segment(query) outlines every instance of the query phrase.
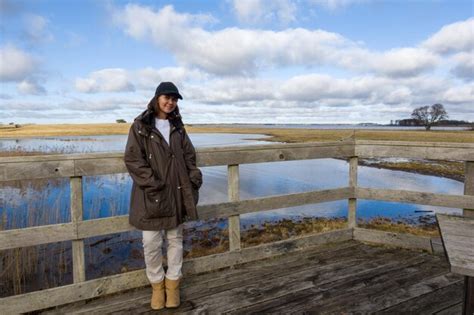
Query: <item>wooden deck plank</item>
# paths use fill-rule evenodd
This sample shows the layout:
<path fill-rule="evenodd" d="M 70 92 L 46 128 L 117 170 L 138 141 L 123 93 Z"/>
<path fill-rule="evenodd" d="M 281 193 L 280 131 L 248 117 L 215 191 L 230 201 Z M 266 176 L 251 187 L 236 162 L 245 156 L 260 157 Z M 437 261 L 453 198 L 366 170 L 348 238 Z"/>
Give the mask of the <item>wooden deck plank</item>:
<path fill-rule="evenodd" d="M 450 274 L 444 257 L 421 252 L 381 246 L 373 246 L 353 241 L 328 244 L 281 256 L 243 264 L 213 272 L 189 276 L 184 279 L 181 292 L 182 304 L 177 310 L 162 310 L 159 314 L 211 314 L 230 313 L 243 314 L 277 312 L 307 312 L 334 313 L 387 311 L 392 310 L 396 313 L 400 310 L 422 308 L 428 311 L 450 313 L 457 306 L 456 292 L 459 288 L 461 276 Z M 149 304 L 151 289 L 147 287 L 119 295 L 97 299 L 85 305 L 59 308 L 52 313 L 85 314 L 145 314 L 152 313 Z"/>
<path fill-rule="evenodd" d="M 441 214 L 437 214 L 436 216 L 442 239 L 451 267 L 451 271 L 457 273 L 472 277 L 474 277 L 474 248 L 472 245 L 474 237 L 474 219 L 466 217 Z"/>
<path fill-rule="evenodd" d="M 244 269 L 250 276 L 265 276 L 265 272 L 261 272 L 267 270 L 266 274 L 274 270 L 285 268 L 288 264 L 292 265 L 297 261 L 302 265 L 306 264 L 317 255 L 321 259 L 334 259 L 334 256 L 338 256 L 341 261 L 352 256 L 350 248 L 354 248 L 353 251 L 359 251 L 368 254 L 376 250 L 354 241 L 346 241 L 348 242 L 331 243 L 293 252 L 292 255 L 280 256 L 276 258 L 270 258 L 262 260 L 257 264 L 250 262 L 241 264 L 238 269 L 234 268 L 227 268 L 223 269 L 218 272 L 208 272 L 185 277 L 182 286 L 185 291 L 189 290 L 190 293 L 196 290 L 203 290 L 204 285 L 206 288 L 203 292 L 207 292 L 209 288 L 218 287 L 221 282 L 235 282 L 235 286 L 240 286 L 240 277 Z M 94 301 L 85 308 L 81 306 L 76 309 L 81 309 L 81 312 L 85 312 L 100 308 L 100 301 Z M 116 298 L 118 304 L 127 304 L 128 302 L 123 300 L 120 295 L 107 298 L 112 304 Z M 149 288 L 143 291 L 142 295 L 146 296 L 147 302 L 149 298 Z M 74 307 L 68 307 L 68 313 L 75 311 Z"/>
<path fill-rule="evenodd" d="M 462 281 L 458 281 L 450 285 L 444 287 L 438 290 L 432 291 L 412 299 L 394 305 L 381 311 L 380 314 L 406 313 L 427 314 L 431 314 L 443 311 L 462 302 L 463 285 Z M 432 302 L 436 300 L 436 304 Z"/>
<path fill-rule="evenodd" d="M 209 273 L 188 277 L 183 280 L 183 292 L 182 297 L 186 299 L 198 299 L 223 291 L 241 287 L 249 278 L 255 279 L 268 278 L 273 272 L 281 275 L 291 273 L 293 269 L 304 268 L 312 268 L 311 264 L 314 263 L 329 261 L 337 261 L 339 269 L 349 268 L 352 265 L 358 265 L 364 260 L 366 255 L 374 254 L 377 249 L 363 245 L 357 242 L 352 241 L 342 243 L 335 245 L 333 244 L 329 247 L 325 246 L 298 252 L 296 252 L 291 255 L 275 258 L 266 259 L 256 264 L 252 263 L 248 263 L 241 265 L 237 268 L 223 270 L 218 273 Z M 149 289 L 143 294 L 146 296 L 141 303 L 149 304 Z M 96 305 L 89 308 L 91 311 L 99 306 Z M 360 254 L 358 258 L 354 256 L 355 252 Z M 104 307 L 98 307 L 110 310 L 110 306 Z M 116 309 L 120 310 L 120 305 L 116 304 Z M 119 303 L 126 304 L 122 299 Z M 328 250 L 332 247 L 335 250 Z M 70 309 L 68 313 L 73 312 Z"/>
<path fill-rule="evenodd" d="M 284 287 L 287 283 L 295 281 L 300 282 L 310 281 L 314 287 L 314 283 L 313 279 L 305 279 L 309 275 L 316 276 L 320 279 L 334 279 L 333 273 L 344 273 L 352 271 L 356 273 L 367 267 L 367 252 L 363 251 L 357 252 L 353 251 L 348 253 L 339 253 L 331 257 L 315 257 L 311 262 L 300 261 L 294 264 L 283 264 L 278 268 L 268 268 L 265 273 L 261 270 L 256 274 L 249 274 L 246 269 L 241 269 L 241 274 L 235 279 L 224 279 L 224 282 L 217 287 L 207 288 L 196 288 L 196 294 L 188 296 L 190 298 L 202 300 L 203 298 L 208 297 L 212 300 L 219 299 L 218 295 L 221 294 L 225 295 L 229 294 L 233 296 L 236 292 L 240 292 L 245 291 L 244 296 L 249 292 L 259 291 L 268 286 L 272 294 L 275 293 L 273 289 L 275 285 Z M 266 298 L 270 298 L 271 294 L 257 294 Z M 388 253 L 394 259 L 397 253 Z M 212 302 L 213 309 L 217 304 Z M 374 260 L 382 263 L 382 259 Z M 230 290 L 235 292 L 224 292 Z M 237 302 L 241 303 L 238 297 Z M 233 281 L 234 285 L 230 285 Z"/>
<path fill-rule="evenodd" d="M 457 315 L 462 314 L 463 304 L 464 303 L 460 302 L 458 303 L 453 305 L 438 312 L 433 313 L 433 314 L 440 315 Z"/>
<path fill-rule="evenodd" d="M 376 311 L 387 305 L 392 305 L 393 301 L 403 300 L 408 301 L 419 296 L 458 282 L 459 282 L 459 276 L 452 274 L 441 274 L 429 279 L 425 279 L 433 271 L 421 271 L 414 273 L 404 274 L 403 270 L 400 278 L 408 281 L 408 286 L 401 286 L 387 279 L 394 276 L 393 273 L 386 279 L 386 283 L 379 285 L 375 284 L 366 289 L 358 291 L 354 294 L 344 295 L 342 299 L 338 300 L 335 299 L 331 302 L 324 301 L 323 306 L 326 313 L 339 313 L 349 309 L 353 313 L 366 313 Z M 386 299 L 385 293 L 387 292 L 394 293 Z M 381 292 L 383 290 L 386 292 Z"/>
<path fill-rule="evenodd" d="M 325 292 L 330 289 L 334 282 L 345 283 L 348 277 L 359 278 L 370 270 L 377 269 L 384 270 L 396 268 L 403 268 L 404 263 L 396 260 L 397 254 L 393 252 L 389 259 L 378 259 L 373 256 L 371 260 L 357 261 L 351 266 L 344 264 L 337 265 L 337 261 L 321 266 L 317 266 L 278 277 L 278 276 L 267 279 L 256 281 L 247 281 L 238 288 L 207 296 L 196 301 L 196 306 L 211 313 L 215 312 L 220 313 L 228 312 L 250 306 L 254 304 L 279 298 L 287 294 L 298 291 L 311 290 L 317 289 Z M 406 259 L 409 261 L 420 263 L 420 258 L 416 257 L 411 259 Z M 304 301 L 304 306 L 308 301 Z M 246 311 L 241 314 L 249 312 Z"/>
<path fill-rule="evenodd" d="M 416 281 L 421 268 L 415 268 L 419 266 L 426 266 L 429 258 L 418 255 L 408 258 L 399 255 L 396 257 L 386 259 L 385 263 L 381 263 L 377 260 L 372 259 L 369 264 L 364 264 L 362 272 L 356 273 L 352 272 L 348 274 L 341 273 L 333 275 L 331 279 L 318 279 L 314 288 L 307 290 L 307 292 L 301 292 L 301 296 L 295 296 L 292 302 L 269 307 L 249 310 L 248 308 L 235 313 L 239 314 L 250 313 L 277 313 L 313 311 L 321 312 L 321 310 L 330 313 L 341 313 L 345 309 L 351 311 L 358 306 L 358 301 L 363 298 L 365 294 L 373 296 L 373 295 L 387 293 L 386 289 L 396 284 L 391 279 L 409 280 Z M 432 264 L 435 269 L 437 264 Z M 308 292 L 313 293 L 308 296 Z M 402 259 L 397 260 L 398 256 Z"/>
<path fill-rule="evenodd" d="M 353 247 L 350 248 L 342 248 L 329 252 L 313 252 L 309 251 L 307 252 L 293 253 L 292 255 L 281 257 L 277 259 L 267 259 L 258 263 L 259 264 L 248 263 L 221 273 L 217 276 L 211 273 L 203 275 L 198 275 L 186 281 L 185 286 L 194 287 L 199 290 L 199 286 L 210 283 L 216 284 L 221 281 L 228 284 L 232 281 L 240 282 L 243 276 L 243 280 L 255 277 L 264 277 L 272 273 L 298 268 L 298 267 L 302 268 L 311 264 L 318 263 L 317 259 L 333 259 L 337 256 L 339 260 L 345 262 L 353 258 L 352 251 Z M 363 250 L 360 246 L 356 246 L 359 250 Z M 192 292 L 193 288 L 189 291 Z"/>

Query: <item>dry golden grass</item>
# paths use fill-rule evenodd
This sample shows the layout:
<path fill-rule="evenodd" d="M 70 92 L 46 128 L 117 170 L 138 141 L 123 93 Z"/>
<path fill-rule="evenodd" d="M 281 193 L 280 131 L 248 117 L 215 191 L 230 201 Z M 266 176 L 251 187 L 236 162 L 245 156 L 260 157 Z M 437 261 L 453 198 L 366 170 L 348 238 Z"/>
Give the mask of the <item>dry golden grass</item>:
<path fill-rule="evenodd" d="M 101 135 L 110 135 L 127 134 L 130 127 L 130 123 L 109 123 L 107 124 L 46 124 L 38 125 L 34 124 L 24 125 L 18 128 L 11 126 L 5 126 L 0 129 L 0 138 L 23 138 L 30 137 L 53 136 L 70 136 Z"/>
<path fill-rule="evenodd" d="M 429 163 L 425 161 L 418 161 L 414 160 L 409 162 L 389 162 L 383 161 L 376 164 L 376 167 L 385 169 L 389 169 L 398 170 L 415 173 L 444 177 L 453 179 L 464 182 L 464 162 L 454 161 L 440 161 Z"/>
<path fill-rule="evenodd" d="M 253 226 L 241 232 L 241 240 L 243 248 L 284 240 L 289 238 L 347 228 L 347 223 L 346 218 L 306 218 L 296 221 L 289 219 L 282 219 L 276 222 L 267 222 L 260 226 Z M 406 233 L 419 236 L 432 237 L 439 237 L 438 229 L 435 224 L 425 224 L 413 225 L 401 222 L 397 222 L 387 218 L 375 218 L 368 221 L 362 221 L 358 223 L 359 227 L 367 228 L 398 233 Z M 206 238 L 199 239 L 193 245 L 191 251 L 184 254 L 188 258 L 194 258 L 228 251 L 229 246 L 228 235 L 228 230 L 217 231 L 217 234 L 210 239 Z"/>
<path fill-rule="evenodd" d="M 375 218 L 368 222 L 359 222 L 358 227 L 385 231 L 399 233 L 405 233 L 419 236 L 432 237 L 439 237 L 439 231 L 436 224 L 415 225 L 410 225 L 405 223 L 395 222 L 387 218 Z"/>
<path fill-rule="evenodd" d="M 345 218 L 304 218 L 300 221 L 294 221 L 290 219 L 283 219 L 277 222 L 268 223 L 264 223 L 262 228 L 253 227 L 241 233 L 243 246 L 244 248 L 261 244 L 273 242 L 288 239 L 292 237 L 300 236 L 315 233 L 321 233 L 333 230 L 342 229 L 347 227 L 347 223 Z"/>
<path fill-rule="evenodd" d="M 272 139 L 265 139 L 265 140 L 290 143 L 305 142 L 336 141 L 343 139 L 350 138 L 353 134 L 357 140 L 375 140 L 398 141 L 444 142 L 469 143 L 474 143 L 474 131 L 444 131 L 438 130 L 434 131 L 404 130 L 372 130 L 368 129 L 362 130 L 344 130 L 336 129 L 332 130 L 312 129 L 300 129 L 252 128 L 220 127 L 210 127 L 192 126 L 188 128 L 189 132 L 202 133 L 212 133 L 216 132 L 235 133 L 240 133 L 244 134 L 249 133 L 270 135 Z"/>
<path fill-rule="evenodd" d="M 293 128 L 282 129 L 272 128 L 248 128 L 236 126 L 200 126 L 188 125 L 187 130 L 191 133 L 214 133 L 263 134 L 272 137 L 266 141 L 287 142 L 287 143 L 306 142 L 335 141 L 351 137 L 355 133 L 356 139 L 363 140 L 415 141 L 432 142 L 443 142 L 474 143 L 474 131 L 442 131 L 438 130 L 434 131 L 408 130 L 342 130 L 301 129 Z M 47 136 L 98 135 L 110 135 L 127 134 L 130 126 L 130 123 L 111 123 L 107 124 L 60 124 L 38 125 L 23 125 L 18 128 L 11 126 L 5 126 L 0 129 L 0 138 L 17 138 Z"/>

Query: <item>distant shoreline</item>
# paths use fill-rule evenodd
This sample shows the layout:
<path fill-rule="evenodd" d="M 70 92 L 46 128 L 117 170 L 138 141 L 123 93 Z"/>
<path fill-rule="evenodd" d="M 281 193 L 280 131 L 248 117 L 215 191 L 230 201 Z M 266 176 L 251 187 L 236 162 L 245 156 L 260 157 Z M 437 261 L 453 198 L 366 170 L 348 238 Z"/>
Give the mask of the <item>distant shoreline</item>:
<path fill-rule="evenodd" d="M 384 128 L 374 129 L 370 127 L 346 128 L 328 128 L 335 125 L 327 125 L 328 129 L 306 128 L 302 125 L 293 125 L 300 127 L 294 128 L 284 125 L 278 125 L 278 129 L 273 125 L 235 124 L 230 125 L 222 124 L 186 125 L 188 133 L 217 133 L 262 134 L 271 137 L 263 139 L 267 141 L 293 143 L 302 142 L 336 141 L 355 136 L 356 139 L 363 140 L 406 141 L 439 142 L 474 143 L 474 130 L 439 130 L 435 129 L 431 131 L 402 129 L 392 129 Z M 92 136 L 115 135 L 124 135 L 128 134 L 131 123 L 111 123 L 107 124 L 34 124 L 20 125 L 18 128 L 14 126 L 0 126 L 0 138 L 30 138 L 52 136 Z"/>

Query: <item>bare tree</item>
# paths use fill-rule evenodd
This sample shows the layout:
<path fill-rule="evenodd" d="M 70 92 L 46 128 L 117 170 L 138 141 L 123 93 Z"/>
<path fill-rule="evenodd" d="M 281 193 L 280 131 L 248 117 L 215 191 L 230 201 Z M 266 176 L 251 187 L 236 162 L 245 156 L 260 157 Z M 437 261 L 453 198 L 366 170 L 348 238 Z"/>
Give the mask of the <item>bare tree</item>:
<path fill-rule="evenodd" d="M 412 118 L 417 120 L 418 122 L 424 126 L 426 130 L 430 130 L 435 123 L 448 118 L 448 115 L 442 104 L 435 104 L 431 106 L 423 106 L 415 109 L 411 114 Z"/>

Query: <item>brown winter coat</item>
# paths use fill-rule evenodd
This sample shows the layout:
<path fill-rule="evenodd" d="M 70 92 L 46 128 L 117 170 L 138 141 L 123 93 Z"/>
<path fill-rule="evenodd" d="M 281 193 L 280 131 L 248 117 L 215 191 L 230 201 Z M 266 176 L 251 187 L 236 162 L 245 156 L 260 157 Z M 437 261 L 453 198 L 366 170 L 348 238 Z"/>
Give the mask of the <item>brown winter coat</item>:
<path fill-rule="evenodd" d="M 133 180 L 131 195 L 129 220 L 130 224 L 141 230 L 158 230 L 175 228 L 180 224 L 189 220 L 198 220 L 198 215 L 196 209 L 198 198 L 198 191 L 202 183 L 202 174 L 196 166 L 196 157 L 195 150 L 184 128 L 177 128 L 171 125 L 169 146 L 154 124 L 155 113 L 149 108 L 136 118 L 130 129 L 124 157 L 125 164 Z M 151 104 L 155 101 L 152 98 Z"/>

